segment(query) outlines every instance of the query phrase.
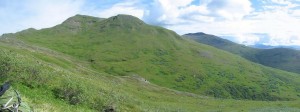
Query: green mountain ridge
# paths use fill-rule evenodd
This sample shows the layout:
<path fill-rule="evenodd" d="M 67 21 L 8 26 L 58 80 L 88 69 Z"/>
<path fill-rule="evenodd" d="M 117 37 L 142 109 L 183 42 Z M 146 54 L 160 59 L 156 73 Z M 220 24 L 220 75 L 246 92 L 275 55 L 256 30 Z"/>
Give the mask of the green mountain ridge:
<path fill-rule="evenodd" d="M 13 61 L 0 60 L 0 65 L 11 64 L 7 69 L 1 69 L 0 71 L 6 74 L 5 79 L 1 79 L 1 81 L 9 79 L 14 81 L 15 86 L 21 90 L 33 104 L 46 104 L 59 110 L 65 106 L 72 111 L 68 105 L 74 105 L 77 111 L 84 110 L 94 111 L 98 109 L 115 108 L 125 111 L 217 111 L 224 111 L 248 109 L 253 111 L 267 107 L 272 107 L 281 104 L 278 108 L 287 107 L 286 110 L 297 110 L 298 106 L 296 106 L 300 98 L 299 90 L 300 78 L 299 74 L 291 73 L 267 67 L 251 62 L 233 54 L 202 44 L 183 38 L 172 31 L 159 27 L 146 24 L 135 17 L 127 15 L 120 15 L 104 19 L 79 15 L 70 18 L 61 24 L 54 27 L 38 30 L 31 29 L 12 34 L 2 35 L 0 39 L 0 50 L 6 55 L 1 55 L 1 59 L 8 58 Z M 242 99 L 253 100 L 266 100 L 271 101 L 278 100 L 283 102 L 277 102 L 245 101 Z M 218 98 L 226 98 L 225 102 L 217 99 L 204 97 L 199 95 L 206 95 Z M 231 99 L 239 99 L 246 105 L 235 105 L 240 100 L 229 100 Z M 221 105 L 225 105 L 227 107 L 215 108 Z M 20 78 L 13 78 L 20 73 Z M 41 91 L 50 92 L 44 95 Z M 30 95 L 33 91 L 37 96 Z M 52 111 L 56 109 L 50 109 L 47 111 Z"/>
<path fill-rule="evenodd" d="M 188 34 L 185 34 L 184 37 L 187 37 L 192 39 L 200 43 L 210 45 L 215 47 L 241 56 L 251 61 L 267 66 L 283 70 L 291 72 L 300 73 L 300 51 L 292 49 L 286 48 L 261 49 L 253 48 L 238 44 L 235 43 L 230 41 L 216 36 L 203 33 L 192 33 Z"/>

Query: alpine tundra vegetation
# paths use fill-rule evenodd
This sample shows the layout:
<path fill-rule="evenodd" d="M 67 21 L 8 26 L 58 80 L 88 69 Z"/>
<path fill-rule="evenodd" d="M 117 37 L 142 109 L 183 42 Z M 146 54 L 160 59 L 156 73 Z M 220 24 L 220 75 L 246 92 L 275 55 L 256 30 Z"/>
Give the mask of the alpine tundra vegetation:
<path fill-rule="evenodd" d="M 152 26 L 133 16 L 127 15 L 119 15 L 106 18 L 100 18 L 82 15 L 76 15 L 69 18 L 62 23 L 53 27 L 38 30 L 31 28 L 16 33 L 4 34 L 0 37 L 0 82 L 11 80 L 12 86 L 20 92 L 23 99 L 36 111 L 131 111 L 184 111 L 188 112 L 205 111 L 252 111 L 256 112 L 275 111 L 289 111 L 293 112 L 300 111 L 300 74 L 287 72 L 252 62 L 238 55 L 209 46 L 181 36 L 173 31 L 157 26 Z"/>

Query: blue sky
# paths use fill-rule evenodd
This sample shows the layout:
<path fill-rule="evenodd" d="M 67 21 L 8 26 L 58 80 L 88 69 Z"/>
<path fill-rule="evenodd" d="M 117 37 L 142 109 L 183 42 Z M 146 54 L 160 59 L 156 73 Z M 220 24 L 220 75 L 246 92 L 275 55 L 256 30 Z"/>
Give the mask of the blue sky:
<path fill-rule="evenodd" d="M 300 0 L 20 0 L 0 0 L 0 34 L 7 33 L 13 33 L 28 28 L 34 28 L 38 29 L 50 27 L 59 24 L 69 17 L 80 14 L 106 18 L 119 14 L 127 14 L 135 16 L 150 24 L 162 26 L 175 31 L 179 34 L 198 32 L 203 32 L 227 38 L 236 42 L 248 45 L 258 44 L 273 45 L 300 45 L 300 15 Z"/>

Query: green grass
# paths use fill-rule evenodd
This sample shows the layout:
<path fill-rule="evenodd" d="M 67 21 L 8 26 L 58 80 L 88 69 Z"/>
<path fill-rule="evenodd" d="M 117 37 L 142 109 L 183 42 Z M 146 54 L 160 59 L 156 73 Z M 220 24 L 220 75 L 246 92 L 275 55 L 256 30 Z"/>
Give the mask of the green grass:
<path fill-rule="evenodd" d="M 1 79 L 1 83 L 5 80 L 13 80 L 13 87 L 21 93 L 23 100 L 29 104 L 35 111 L 94 111 L 101 110 L 108 106 L 114 106 L 117 111 L 179 111 L 183 112 L 198 111 L 207 111 L 211 112 L 218 111 L 271 111 L 276 110 L 299 111 L 299 101 L 278 101 L 274 102 L 266 101 L 253 101 L 241 100 L 219 99 L 183 92 L 177 91 L 162 87 L 146 82 L 140 76 L 112 76 L 108 74 L 95 72 L 88 68 L 81 68 L 80 64 L 85 65 L 85 62 L 77 63 L 79 61 L 73 62 L 74 58 L 67 62 L 77 66 L 66 69 L 58 64 L 49 64 L 46 58 L 56 58 L 61 61 L 64 58 L 68 58 L 68 56 L 47 55 L 42 58 L 32 54 L 45 52 L 43 51 L 30 51 L 26 48 L 16 48 L 1 46 L 0 48 L 1 56 L 0 54 L 1 59 L 8 58 L 11 65 L 6 79 Z M 75 96 L 81 98 L 79 103 L 71 105 L 69 100 L 61 98 L 56 96 L 56 90 L 65 90 L 69 88 L 80 91 L 78 96 Z M 28 71 L 27 69 L 32 67 L 39 72 L 34 79 L 29 77 L 33 75 L 33 73 Z M 36 66 L 37 64 L 42 67 Z M 63 63 L 64 61 L 59 62 Z"/>
<path fill-rule="evenodd" d="M 110 106 L 114 107 L 119 111 L 229 111 L 251 111 L 270 110 L 278 108 L 287 110 L 291 110 L 299 108 L 299 94 L 300 88 L 296 86 L 300 84 L 299 74 L 290 73 L 270 68 L 250 62 L 240 57 L 224 51 L 188 40 L 182 38 L 172 31 L 157 27 L 148 25 L 137 19 L 129 16 L 122 15 L 107 19 L 91 18 L 84 16 L 76 16 L 66 21 L 62 24 L 51 28 L 39 30 L 30 29 L 14 34 L 2 35 L 0 47 L 1 55 L 0 61 L 1 69 L 4 78 L 0 81 L 9 80 L 13 80 L 16 87 L 22 93 L 25 98 L 36 110 L 43 111 L 98 111 L 109 107 Z M 49 107 L 47 110 L 42 110 L 44 106 Z M 216 99 L 212 97 L 221 98 Z"/>
<path fill-rule="evenodd" d="M 260 63 L 264 65 L 276 68 L 282 69 L 288 71 L 299 73 L 300 73 L 300 52 L 296 50 L 285 48 L 275 48 L 273 49 L 268 49 L 260 52 L 256 54 L 256 56 Z"/>
<path fill-rule="evenodd" d="M 248 47 L 244 45 L 241 45 L 219 37 L 202 33 L 190 33 L 192 34 L 187 34 L 183 37 L 187 37 L 200 43 L 209 45 L 241 56 L 251 61 L 267 66 L 283 70 L 296 73 L 300 73 L 300 57 L 300 52 L 296 50 L 285 48 L 264 49 L 259 49 Z"/>

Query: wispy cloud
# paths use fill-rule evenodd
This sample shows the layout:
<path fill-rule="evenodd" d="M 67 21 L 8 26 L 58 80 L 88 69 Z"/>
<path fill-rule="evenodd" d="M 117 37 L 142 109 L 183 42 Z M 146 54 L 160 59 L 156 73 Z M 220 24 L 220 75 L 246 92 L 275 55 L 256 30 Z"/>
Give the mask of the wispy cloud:
<path fill-rule="evenodd" d="M 95 11 L 99 12 L 95 14 L 98 15 L 96 16 L 108 18 L 109 17 L 114 16 L 118 14 L 127 14 L 135 16 L 141 19 L 142 18 L 144 14 L 144 10 L 139 8 L 140 7 L 136 7 L 137 2 L 132 2 L 132 1 L 130 2 L 123 2 L 115 4 L 111 7 L 103 10 L 95 9 Z"/>
<path fill-rule="evenodd" d="M 17 0 L 2 0 L 0 4 L 2 4 L 1 8 L 0 9 L 1 14 L 0 18 L 1 24 L 0 29 L 0 33 L 13 32 L 19 31 L 30 27 L 37 28 L 41 28 L 50 27 L 60 23 L 64 20 L 71 16 L 72 16 L 80 12 L 81 7 L 82 7 L 84 2 L 81 0 L 50 0 L 52 1 L 46 0 L 25 0 L 21 1 Z"/>
<path fill-rule="evenodd" d="M 300 25 L 299 12 L 299 3 L 294 2 L 290 0 L 262 0 L 258 10 L 258 6 L 254 6 L 250 0 L 204 0 L 198 4 L 192 4 L 191 5 L 192 1 L 186 1 L 187 4 L 180 5 L 178 6 L 170 4 L 172 6 L 164 6 L 165 2 L 169 0 L 165 0 L 164 2 L 156 1 L 156 4 L 159 4 L 164 11 L 164 13 L 160 13 L 156 20 L 158 22 L 169 23 L 164 26 L 181 34 L 192 32 L 199 32 L 199 31 L 213 34 L 221 36 L 231 37 L 230 39 L 235 41 L 241 43 L 249 45 L 257 43 L 272 45 L 300 45 L 300 36 L 298 28 L 295 28 Z M 262 37 L 255 34 L 265 34 L 266 36 Z M 269 41 L 266 41 L 266 37 L 267 36 Z"/>

